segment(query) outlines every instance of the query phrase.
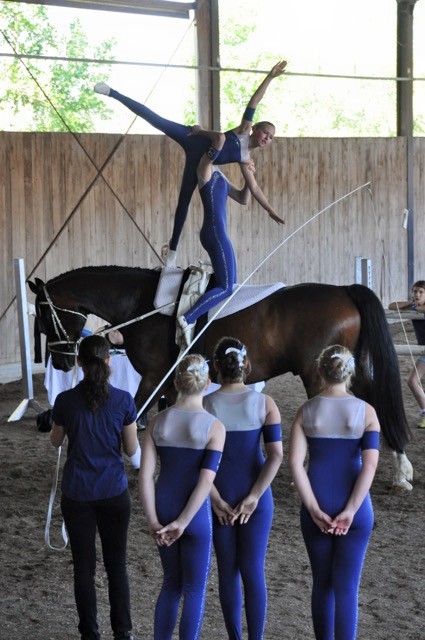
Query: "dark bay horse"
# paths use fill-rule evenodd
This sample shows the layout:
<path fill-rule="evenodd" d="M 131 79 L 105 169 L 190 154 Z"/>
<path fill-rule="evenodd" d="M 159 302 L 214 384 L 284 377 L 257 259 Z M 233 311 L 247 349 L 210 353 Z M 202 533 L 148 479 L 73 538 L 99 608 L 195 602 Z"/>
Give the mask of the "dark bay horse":
<path fill-rule="evenodd" d="M 265 380 L 290 372 L 302 379 L 308 398 L 320 392 L 320 382 L 316 370 L 316 361 L 323 348 L 332 344 L 343 344 L 354 353 L 356 360 L 356 373 L 352 383 L 353 393 L 371 403 L 377 411 L 384 439 L 389 448 L 398 454 L 402 454 L 409 439 L 409 431 L 403 405 L 400 376 L 397 357 L 382 305 L 376 295 L 368 288 L 361 285 L 341 286 L 322 284 L 302 284 L 283 288 L 250 307 L 211 323 L 194 348 L 209 358 L 218 339 L 224 335 L 237 336 L 247 347 L 253 369 L 247 383 Z M 53 366 L 66 371 L 74 365 L 73 354 L 88 314 L 94 314 L 114 326 L 141 316 L 153 310 L 153 302 L 161 270 L 126 267 L 107 266 L 103 267 L 86 267 L 67 272 L 44 283 L 39 278 L 28 284 L 36 296 L 36 309 L 41 331 L 46 334 Z M 138 408 L 142 407 L 177 359 L 180 348 L 175 343 L 175 317 L 158 313 L 119 329 L 124 337 L 128 359 L 143 378 L 135 398 Z M 150 405 L 172 389 L 172 375 L 152 398 Z"/>

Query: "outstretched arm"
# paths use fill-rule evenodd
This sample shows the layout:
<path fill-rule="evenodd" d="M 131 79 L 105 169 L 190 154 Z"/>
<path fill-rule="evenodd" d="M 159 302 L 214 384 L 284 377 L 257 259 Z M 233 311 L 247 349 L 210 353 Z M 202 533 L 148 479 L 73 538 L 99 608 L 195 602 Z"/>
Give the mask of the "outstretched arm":
<path fill-rule="evenodd" d="M 260 84 L 251 97 L 242 118 L 240 125 L 234 129 L 235 132 L 241 134 L 250 131 L 255 110 L 264 96 L 268 87 L 273 79 L 283 74 L 287 65 L 287 61 L 283 60 L 275 64 L 271 70 Z M 216 131 L 206 130 L 198 125 L 193 125 L 192 132 L 188 135 L 203 135 L 212 140 L 217 133 Z"/>
<path fill-rule="evenodd" d="M 285 224 L 285 220 L 276 214 L 256 181 L 253 173 L 250 169 L 248 165 L 242 163 L 239 165 L 247 186 L 252 195 L 255 199 L 267 212 L 271 218 L 279 224 Z"/>
<path fill-rule="evenodd" d="M 247 106 L 249 108 L 256 109 L 258 105 L 263 98 L 268 87 L 273 79 L 283 74 L 287 65 L 287 61 L 283 60 L 274 65 L 273 67 L 261 83 L 252 96 Z"/>

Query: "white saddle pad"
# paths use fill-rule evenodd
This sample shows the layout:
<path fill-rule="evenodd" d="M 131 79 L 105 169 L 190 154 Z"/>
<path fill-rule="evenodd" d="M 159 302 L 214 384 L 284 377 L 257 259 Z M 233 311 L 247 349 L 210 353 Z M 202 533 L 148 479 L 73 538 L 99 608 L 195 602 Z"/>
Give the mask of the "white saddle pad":
<path fill-rule="evenodd" d="M 284 283 L 279 282 L 266 285 L 243 285 L 229 301 L 224 300 L 208 312 L 208 320 L 225 304 L 224 308 L 217 314 L 216 319 L 225 317 L 248 307 L 260 301 L 286 285 Z M 164 267 L 161 271 L 159 282 L 154 301 L 154 307 L 158 308 L 168 304 L 176 302 L 185 269 L 177 268 Z M 172 304 L 160 312 L 166 315 L 171 315 L 174 313 L 175 305 Z M 239 285 L 235 285 L 234 290 L 238 288 Z"/>
<path fill-rule="evenodd" d="M 154 308 L 159 308 L 167 304 L 171 305 L 161 311 L 162 314 L 171 316 L 175 310 L 175 304 L 169 304 L 176 302 L 184 273 L 184 269 L 180 268 L 166 267 L 162 267 L 160 277 L 154 300 Z"/>
<path fill-rule="evenodd" d="M 266 285 L 244 285 L 238 289 L 237 293 L 227 302 L 228 299 L 223 301 L 217 305 L 208 312 L 208 320 L 210 320 L 221 307 L 225 305 L 215 318 L 216 319 L 225 317 L 253 305 L 262 300 L 281 288 L 285 287 L 285 284 L 278 282 Z M 237 289 L 239 285 L 234 285 L 234 290 Z"/>

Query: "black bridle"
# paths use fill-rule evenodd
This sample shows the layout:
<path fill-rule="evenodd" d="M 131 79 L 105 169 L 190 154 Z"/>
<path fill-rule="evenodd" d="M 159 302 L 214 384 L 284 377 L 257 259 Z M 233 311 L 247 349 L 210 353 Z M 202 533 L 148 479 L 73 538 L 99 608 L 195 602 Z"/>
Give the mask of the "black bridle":
<path fill-rule="evenodd" d="M 49 308 L 52 322 L 57 339 L 57 340 L 51 342 L 47 341 L 47 346 L 50 352 L 66 356 L 68 355 L 76 357 L 78 352 L 78 348 L 82 338 L 81 336 L 78 340 L 71 340 L 56 311 L 64 312 L 80 316 L 87 322 L 87 316 L 81 312 L 63 308 L 54 305 L 48 293 L 46 286 L 43 284 L 43 290 L 46 300 L 44 301 L 39 301 L 38 305 L 47 305 Z M 65 345 L 73 351 L 65 351 L 53 348 L 60 345 Z"/>

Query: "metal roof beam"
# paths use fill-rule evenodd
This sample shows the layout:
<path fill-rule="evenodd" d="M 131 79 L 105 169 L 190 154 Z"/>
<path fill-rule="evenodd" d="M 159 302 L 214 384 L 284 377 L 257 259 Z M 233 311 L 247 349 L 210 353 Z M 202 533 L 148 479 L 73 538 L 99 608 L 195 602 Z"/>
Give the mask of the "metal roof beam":
<path fill-rule="evenodd" d="M 86 9 L 124 12 L 166 17 L 189 19 L 190 15 L 190 11 L 196 9 L 197 2 L 185 2 L 157 0 L 13 0 L 11 1 L 25 2 L 31 4 L 40 4 L 50 6 L 55 6 L 70 7 L 76 9 Z"/>

